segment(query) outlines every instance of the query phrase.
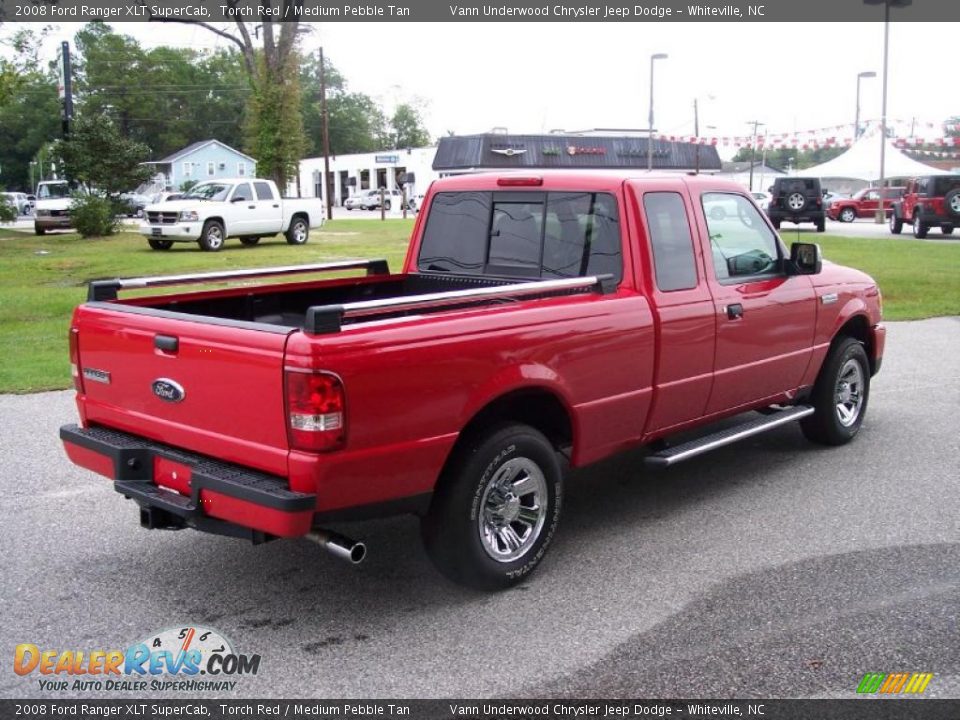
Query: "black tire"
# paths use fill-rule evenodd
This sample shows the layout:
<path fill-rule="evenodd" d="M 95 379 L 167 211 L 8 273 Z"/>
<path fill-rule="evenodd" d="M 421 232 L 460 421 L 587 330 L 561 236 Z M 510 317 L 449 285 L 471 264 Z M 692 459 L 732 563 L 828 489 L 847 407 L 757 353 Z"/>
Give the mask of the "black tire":
<path fill-rule="evenodd" d="M 172 240 L 166 240 L 154 238 L 149 238 L 148 241 L 149 246 L 154 250 L 161 251 L 165 251 L 171 249 L 174 244 Z"/>
<path fill-rule="evenodd" d="M 903 220 L 897 213 L 895 209 L 891 214 L 889 220 L 889 229 L 892 234 L 901 234 L 903 226 Z"/>
<path fill-rule="evenodd" d="M 307 243 L 309 236 L 309 222 L 304 218 L 299 216 L 293 218 L 288 229 L 285 234 L 287 243 L 293 245 L 301 245 Z"/>
<path fill-rule="evenodd" d="M 956 217 L 960 217 L 960 188 L 956 188 L 946 193 L 944 200 L 944 204 L 947 214 Z"/>
<path fill-rule="evenodd" d="M 390 200 L 385 200 L 384 205 L 383 203 L 384 210 L 389 212 L 391 209 L 392 205 Z"/>
<path fill-rule="evenodd" d="M 502 424 L 467 439 L 452 458 L 439 481 L 428 512 L 421 520 L 421 534 L 427 553 L 441 573 L 454 582 L 479 590 L 502 590 L 521 582 L 539 565 L 549 546 L 559 521 L 562 502 L 562 473 L 555 449 L 543 434 L 531 427 L 519 424 Z M 502 501 L 495 499 L 499 488 Z M 508 487 L 506 496 L 501 492 Z"/>
<path fill-rule="evenodd" d="M 260 242 L 260 237 L 256 236 L 245 236 L 240 238 L 240 242 L 246 246 L 255 246 Z"/>
<path fill-rule="evenodd" d="M 923 239 L 927 237 L 929 229 L 929 226 L 921 220 L 919 216 L 915 216 L 913 222 L 913 236 L 917 239 Z"/>
<path fill-rule="evenodd" d="M 35 234 L 36 235 L 41 236 L 46 234 L 46 229 L 39 226 L 35 224 L 34 228 Z"/>
<path fill-rule="evenodd" d="M 820 233 L 825 232 L 825 220 L 826 219 L 822 218 L 815 221 L 816 232 Z"/>
<path fill-rule="evenodd" d="M 774 228 L 778 230 L 780 229 L 781 225 L 781 220 L 779 219 L 772 219 L 771 222 Z"/>
<path fill-rule="evenodd" d="M 835 341 L 821 369 L 810 398 L 815 414 L 801 420 L 801 428 L 808 440 L 821 444 L 834 446 L 844 444 L 852 440 L 861 427 L 868 405 L 870 382 L 870 370 L 868 358 L 861 342 L 851 337 L 843 337 Z M 845 417 L 840 409 L 841 405 L 854 417 Z"/>
<path fill-rule="evenodd" d="M 951 235 L 954 230 L 954 226 L 950 224 L 945 224 L 941 226 L 941 231 L 943 235 Z"/>
<path fill-rule="evenodd" d="M 838 218 L 841 222 L 848 223 L 852 223 L 856 218 L 856 212 L 854 208 L 848 206 L 843 208 L 840 212 Z"/>
<path fill-rule="evenodd" d="M 215 220 L 208 220 L 204 225 L 198 242 L 202 250 L 210 252 L 217 252 L 221 250 L 225 243 L 225 231 L 222 223 Z"/>

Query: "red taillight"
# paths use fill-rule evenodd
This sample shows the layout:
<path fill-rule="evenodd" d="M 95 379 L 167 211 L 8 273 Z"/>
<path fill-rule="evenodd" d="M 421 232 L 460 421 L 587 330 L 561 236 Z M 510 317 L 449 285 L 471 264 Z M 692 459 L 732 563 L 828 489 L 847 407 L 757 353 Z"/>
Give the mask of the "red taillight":
<path fill-rule="evenodd" d="M 289 441 L 292 448 L 312 452 L 328 452 L 342 448 L 345 444 L 346 432 L 345 399 L 343 384 L 337 376 L 329 373 L 311 373 L 288 368 L 285 373 Z"/>
<path fill-rule="evenodd" d="M 497 182 L 498 186 L 516 187 L 519 186 L 542 186 L 544 178 L 535 176 L 513 176 L 511 177 L 504 177 L 498 178 Z"/>
<path fill-rule="evenodd" d="M 80 393 L 84 392 L 79 354 L 79 329 L 75 327 L 71 327 L 69 333 L 69 357 L 71 369 L 71 373 L 76 391 Z"/>

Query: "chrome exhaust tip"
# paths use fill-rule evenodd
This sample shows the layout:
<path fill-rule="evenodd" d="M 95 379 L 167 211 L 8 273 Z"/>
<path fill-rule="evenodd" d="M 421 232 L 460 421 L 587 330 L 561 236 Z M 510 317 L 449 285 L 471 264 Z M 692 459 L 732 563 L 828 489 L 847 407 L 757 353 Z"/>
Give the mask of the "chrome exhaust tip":
<path fill-rule="evenodd" d="M 364 542 L 356 541 L 331 531 L 320 529 L 314 529 L 304 537 L 309 540 L 321 546 L 334 556 L 355 565 L 360 564 L 365 559 L 367 550 Z"/>

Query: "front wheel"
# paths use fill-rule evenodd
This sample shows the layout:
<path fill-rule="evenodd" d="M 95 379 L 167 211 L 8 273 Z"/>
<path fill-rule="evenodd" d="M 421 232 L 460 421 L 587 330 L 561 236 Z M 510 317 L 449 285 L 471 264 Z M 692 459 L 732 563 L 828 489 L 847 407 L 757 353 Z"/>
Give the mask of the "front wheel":
<path fill-rule="evenodd" d="M 506 424 L 477 435 L 460 448 L 438 483 L 428 513 L 421 521 L 421 533 L 427 553 L 440 571 L 455 583 L 482 590 L 501 590 L 519 583 L 537 567 L 547 550 L 559 521 L 562 497 L 562 474 L 555 449 L 543 434 L 531 427 L 519 424 Z"/>
<path fill-rule="evenodd" d="M 173 241 L 153 238 L 149 238 L 148 241 L 149 246 L 154 250 L 162 251 L 169 250 L 173 245 Z"/>
<path fill-rule="evenodd" d="M 941 226 L 941 231 L 943 235 L 951 235 L 954 230 L 954 226 L 950 224 L 945 224 Z"/>
<path fill-rule="evenodd" d="M 853 338 L 846 337 L 837 342 L 828 355 L 818 377 L 811 396 L 814 414 L 800 421 L 803 434 L 811 441 L 827 445 L 841 445 L 851 441 L 860 429 L 867 407 L 870 383 L 870 371 L 868 359 L 862 343 Z"/>
<path fill-rule="evenodd" d="M 903 226 L 903 220 L 897 215 L 896 211 L 891 213 L 889 220 L 889 228 L 892 234 L 901 234 Z"/>
<path fill-rule="evenodd" d="M 223 248 L 225 240 L 225 232 L 223 224 L 218 221 L 210 220 L 204 224 L 199 241 L 199 245 L 204 251 L 213 252 L 217 252 Z"/>
<path fill-rule="evenodd" d="M 46 231 L 46 229 L 40 226 L 35 224 L 34 231 L 35 229 L 35 235 L 40 236 L 45 235 Z"/>
<path fill-rule="evenodd" d="M 288 244 L 295 245 L 301 245 L 307 242 L 309 235 L 309 226 L 306 220 L 302 217 L 298 217 L 293 219 L 285 235 Z"/>
<path fill-rule="evenodd" d="M 825 232 L 825 219 L 821 218 L 821 219 L 815 221 L 816 232 L 821 233 Z"/>
<path fill-rule="evenodd" d="M 852 223 L 856 218 L 856 213 L 853 208 L 847 207 L 842 210 L 839 215 L 839 219 L 843 222 L 848 223 Z"/>
<path fill-rule="evenodd" d="M 385 211 L 389 212 L 391 209 L 392 205 L 390 200 L 386 200 L 383 206 Z"/>
<path fill-rule="evenodd" d="M 915 216 L 913 222 L 913 236 L 917 239 L 922 239 L 926 238 L 929 230 L 929 226 L 921 221 L 920 216 Z"/>

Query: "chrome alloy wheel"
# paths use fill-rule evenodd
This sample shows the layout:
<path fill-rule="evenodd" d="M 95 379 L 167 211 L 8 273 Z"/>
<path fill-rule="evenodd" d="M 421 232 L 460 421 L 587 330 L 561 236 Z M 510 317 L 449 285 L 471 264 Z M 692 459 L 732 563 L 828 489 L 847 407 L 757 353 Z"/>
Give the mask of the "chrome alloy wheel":
<path fill-rule="evenodd" d="M 223 246 L 224 242 L 223 234 L 220 228 L 215 225 L 211 225 L 206 232 L 206 240 L 207 246 L 211 249 L 218 249 Z"/>
<path fill-rule="evenodd" d="M 301 244 L 305 242 L 307 235 L 307 231 L 306 224 L 298 221 L 294 226 L 293 231 L 293 238 L 296 244 Z"/>
<path fill-rule="evenodd" d="M 485 487 L 480 503 L 478 517 L 478 528 L 484 551 L 495 561 L 504 563 L 513 562 L 527 553 L 536 542 L 540 535 L 546 521 L 548 496 L 545 476 L 537 464 L 528 458 L 518 457 L 508 461 L 497 470 Z"/>
<path fill-rule="evenodd" d="M 848 359 L 839 372 L 834 394 L 837 416 L 841 426 L 850 427 L 858 420 L 863 404 L 864 379 L 862 366 L 854 359 Z"/>
<path fill-rule="evenodd" d="M 950 199 L 950 209 L 953 214 L 960 214 L 960 193 L 958 193 L 953 195 Z"/>
<path fill-rule="evenodd" d="M 787 199 L 787 204 L 790 209 L 794 211 L 798 211 L 803 208 L 805 202 L 805 198 L 803 194 L 798 192 L 796 192 L 789 195 Z"/>

